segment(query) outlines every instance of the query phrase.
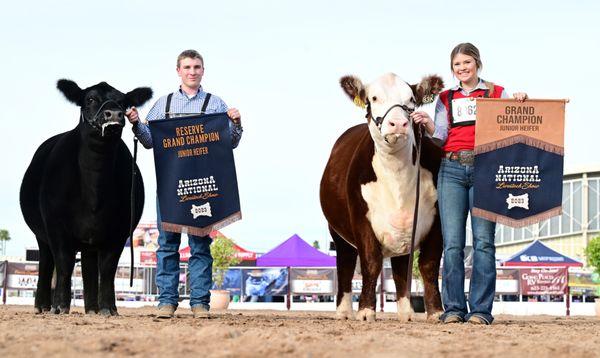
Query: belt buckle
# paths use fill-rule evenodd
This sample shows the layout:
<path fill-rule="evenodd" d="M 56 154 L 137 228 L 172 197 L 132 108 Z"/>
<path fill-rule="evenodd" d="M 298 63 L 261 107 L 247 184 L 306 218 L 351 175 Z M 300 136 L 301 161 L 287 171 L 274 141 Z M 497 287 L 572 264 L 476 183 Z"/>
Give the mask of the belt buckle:
<path fill-rule="evenodd" d="M 462 165 L 469 166 L 473 166 L 474 162 L 474 152 L 472 151 L 460 151 L 456 153 L 458 158 L 458 162 Z"/>

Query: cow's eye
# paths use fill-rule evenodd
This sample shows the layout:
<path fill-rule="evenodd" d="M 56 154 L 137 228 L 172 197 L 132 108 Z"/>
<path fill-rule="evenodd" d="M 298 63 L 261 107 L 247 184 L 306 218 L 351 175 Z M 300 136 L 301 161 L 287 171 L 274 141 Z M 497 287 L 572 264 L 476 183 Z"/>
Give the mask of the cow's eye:
<path fill-rule="evenodd" d="M 92 104 L 96 102 L 97 101 L 93 98 L 91 97 L 87 99 L 87 103 L 90 104 Z"/>
<path fill-rule="evenodd" d="M 374 102 L 377 100 L 377 96 L 373 96 L 372 99 L 373 103 Z"/>

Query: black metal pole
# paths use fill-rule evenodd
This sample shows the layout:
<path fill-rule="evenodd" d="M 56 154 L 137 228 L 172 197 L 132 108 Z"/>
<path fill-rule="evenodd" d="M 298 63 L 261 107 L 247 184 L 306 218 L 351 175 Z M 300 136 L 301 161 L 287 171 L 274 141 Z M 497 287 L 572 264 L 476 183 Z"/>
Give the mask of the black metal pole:
<path fill-rule="evenodd" d="M 130 287 L 133 287 L 134 267 L 134 249 L 133 234 L 135 227 L 135 208 L 136 204 L 135 201 L 136 197 L 135 195 L 137 176 L 136 164 L 137 154 L 138 140 L 134 135 L 134 141 L 132 163 L 131 192 L 130 196 L 131 200 L 130 209 L 130 236 L 129 234 L 130 242 Z"/>
<path fill-rule="evenodd" d="M 422 126 L 418 125 L 417 136 L 418 139 L 416 163 L 417 168 L 416 183 L 416 195 L 412 229 L 407 272 L 407 277 L 405 297 L 410 301 L 411 299 L 412 273 L 414 254 L 413 256 L 414 251 L 415 239 L 417 226 L 418 216 L 418 211 L 420 191 L 420 157 L 422 145 Z"/>

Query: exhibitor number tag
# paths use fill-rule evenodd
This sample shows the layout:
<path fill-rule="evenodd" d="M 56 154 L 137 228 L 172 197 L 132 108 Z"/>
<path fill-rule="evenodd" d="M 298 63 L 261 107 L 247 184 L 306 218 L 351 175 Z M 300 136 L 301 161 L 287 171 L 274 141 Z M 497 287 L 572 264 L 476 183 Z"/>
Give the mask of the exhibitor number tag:
<path fill-rule="evenodd" d="M 476 118 L 476 102 L 475 98 L 462 98 L 458 99 L 452 99 L 452 113 L 454 124 L 462 124 L 468 122 L 475 122 Z"/>

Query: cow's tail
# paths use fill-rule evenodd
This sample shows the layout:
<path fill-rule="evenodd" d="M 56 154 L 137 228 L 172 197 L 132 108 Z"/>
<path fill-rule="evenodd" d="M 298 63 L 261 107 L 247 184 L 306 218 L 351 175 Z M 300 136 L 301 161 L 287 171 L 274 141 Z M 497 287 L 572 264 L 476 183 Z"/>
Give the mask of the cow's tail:
<path fill-rule="evenodd" d="M 133 287 L 134 269 L 134 251 L 133 234 L 135 227 L 135 217 L 136 219 L 135 210 L 136 205 L 135 198 L 136 184 L 137 180 L 136 176 L 137 176 L 136 166 L 137 154 L 138 140 L 134 135 L 134 141 L 132 163 L 131 193 L 130 216 L 130 281 L 130 287 Z"/>

